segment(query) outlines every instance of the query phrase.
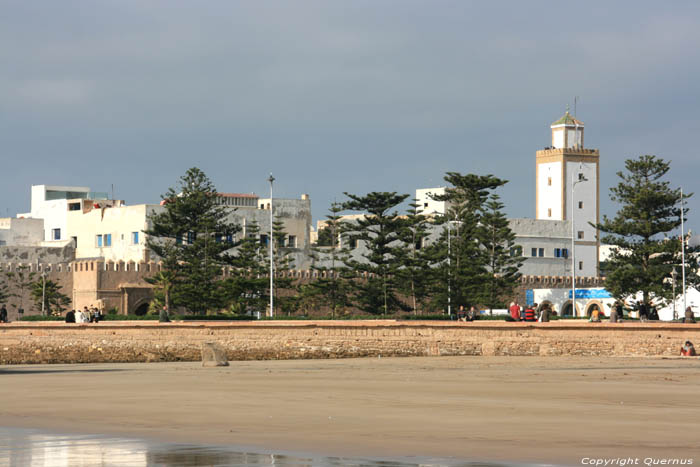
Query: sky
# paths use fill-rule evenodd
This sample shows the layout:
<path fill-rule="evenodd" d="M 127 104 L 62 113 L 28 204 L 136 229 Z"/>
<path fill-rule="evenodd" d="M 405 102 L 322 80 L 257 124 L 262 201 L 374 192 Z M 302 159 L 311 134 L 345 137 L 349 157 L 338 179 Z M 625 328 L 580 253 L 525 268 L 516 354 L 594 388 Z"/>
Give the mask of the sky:
<path fill-rule="evenodd" d="M 343 192 L 395 191 L 414 195 L 416 189 L 443 185 L 444 172 L 492 174 L 510 181 L 499 192 L 509 217 L 535 217 L 535 151 L 551 144 L 550 126 L 578 96 L 577 117 L 585 123 L 585 146 L 600 149 L 601 213 L 613 216 L 617 208 L 608 195 L 627 159 L 650 153 L 671 162 L 668 182 L 689 192 L 695 191 L 700 170 L 700 2 L 619 1 L 559 2 L 329 0 L 282 2 L 260 1 L 87 1 L 36 2 L 0 0 L 0 217 L 28 211 L 31 184 L 90 186 L 95 191 L 111 192 L 129 204 L 154 203 L 192 166 L 200 167 L 222 192 L 252 192 L 269 197 L 268 174 L 275 175 L 275 197 L 297 198 L 304 192 L 311 196 L 314 221 L 326 215 L 330 202 L 346 200 Z M 700 193 L 689 200 L 688 228 L 700 230 Z"/>

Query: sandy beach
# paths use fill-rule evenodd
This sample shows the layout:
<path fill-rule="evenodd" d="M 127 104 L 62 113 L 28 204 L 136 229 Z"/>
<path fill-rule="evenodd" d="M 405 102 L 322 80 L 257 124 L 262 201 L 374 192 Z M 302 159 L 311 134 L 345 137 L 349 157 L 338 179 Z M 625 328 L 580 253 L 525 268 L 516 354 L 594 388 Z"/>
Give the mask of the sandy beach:
<path fill-rule="evenodd" d="M 0 366 L 0 425 L 151 438 L 165 441 L 232 445 L 344 455 L 411 456 L 438 456 L 472 460 L 549 462 L 581 465 L 583 459 L 638 458 L 641 466 L 644 459 L 693 459 L 695 464 L 700 463 L 700 360 L 652 358 L 426 357 L 232 362 L 230 367 L 204 368 L 198 363 L 108 364 Z"/>

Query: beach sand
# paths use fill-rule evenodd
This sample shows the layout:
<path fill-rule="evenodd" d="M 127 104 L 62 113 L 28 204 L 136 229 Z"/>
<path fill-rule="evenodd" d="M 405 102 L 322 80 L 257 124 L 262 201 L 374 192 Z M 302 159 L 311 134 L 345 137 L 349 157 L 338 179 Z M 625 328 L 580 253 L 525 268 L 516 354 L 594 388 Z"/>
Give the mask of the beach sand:
<path fill-rule="evenodd" d="M 230 367 L 204 368 L 198 363 L 109 364 L 0 366 L 0 425 L 140 437 L 177 442 L 247 446 L 252 448 L 360 456 L 440 456 L 469 460 L 550 462 L 581 465 L 582 458 L 635 458 L 672 459 L 691 459 L 700 464 L 700 359 L 557 357 L 425 357 L 231 362 Z"/>

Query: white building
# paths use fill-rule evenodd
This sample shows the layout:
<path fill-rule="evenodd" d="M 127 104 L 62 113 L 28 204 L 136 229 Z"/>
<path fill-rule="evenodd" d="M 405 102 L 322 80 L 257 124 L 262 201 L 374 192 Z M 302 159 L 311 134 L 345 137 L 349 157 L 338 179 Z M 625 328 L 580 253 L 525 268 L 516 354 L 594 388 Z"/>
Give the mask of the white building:
<path fill-rule="evenodd" d="M 70 241 L 70 237 L 67 233 L 67 220 L 68 212 L 82 209 L 82 200 L 103 201 L 108 198 L 106 193 L 92 192 L 89 187 L 54 186 L 46 185 L 32 185 L 31 190 L 31 197 L 30 212 L 16 215 L 20 218 L 44 219 L 44 242 L 65 242 Z"/>
<path fill-rule="evenodd" d="M 510 226 L 516 236 L 516 245 L 525 260 L 520 272 L 525 275 L 546 276 L 570 276 L 572 265 L 575 261 L 576 276 L 594 277 L 599 275 L 599 242 L 597 232 L 589 223 L 599 223 L 599 150 L 584 148 L 584 124 L 567 113 L 550 126 L 552 146 L 536 152 L 536 219 L 510 219 Z M 417 189 L 416 194 L 420 212 L 425 215 L 446 213 L 447 203 L 433 200 L 432 195 L 445 194 L 445 187 Z M 575 238 L 575 258 L 572 257 L 572 230 Z"/>
<path fill-rule="evenodd" d="M 449 203 L 445 201 L 436 201 L 432 196 L 439 195 L 444 195 L 446 187 L 438 187 L 436 188 L 431 188 L 417 189 L 415 199 L 416 199 L 417 209 L 418 213 L 424 215 L 445 214 L 449 208 Z"/>
<path fill-rule="evenodd" d="M 575 241 L 575 266 L 577 275 L 588 276 L 598 275 L 599 240 L 597 230 L 591 224 L 599 223 L 599 150 L 583 148 L 584 136 L 584 124 L 567 113 L 551 125 L 552 137 L 552 146 L 536 152 L 536 219 L 566 221 L 572 222 Z"/>

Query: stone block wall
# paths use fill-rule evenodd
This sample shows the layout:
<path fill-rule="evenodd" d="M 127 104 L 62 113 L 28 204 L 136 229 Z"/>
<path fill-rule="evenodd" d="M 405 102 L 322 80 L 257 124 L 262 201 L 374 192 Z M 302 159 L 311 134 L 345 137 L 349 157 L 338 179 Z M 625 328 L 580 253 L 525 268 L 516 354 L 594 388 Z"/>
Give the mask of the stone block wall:
<path fill-rule="evenodd" d="M 69 324 L 52 322 L 0 324 L 0 364 L 177 361 L 199 361 L 202 342 L 216 342 L 222 346 L 230 360 L 333 358 L 389 356 L 479 356 L 483 355 L 544 356 L 676 356 L 685 339 L 700 344 L 700 325 L 685 324 L 595 323 L 522 323 L 488 322 L 467 323 L 455 322 L 404 322 L 387 320 L 383 321 L 317 321 L 313 322 L 279 321 L 219 323 L 215 322 L 198 323 L 104 322 L 97 324 Z"/>

